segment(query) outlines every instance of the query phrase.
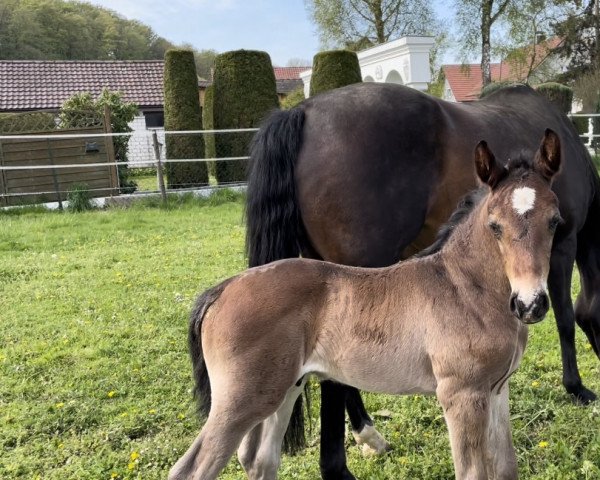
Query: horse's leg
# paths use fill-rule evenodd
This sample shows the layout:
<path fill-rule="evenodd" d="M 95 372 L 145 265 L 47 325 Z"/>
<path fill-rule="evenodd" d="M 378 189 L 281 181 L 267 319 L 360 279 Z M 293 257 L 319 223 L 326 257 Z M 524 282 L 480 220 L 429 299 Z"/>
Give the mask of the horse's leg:
<path fill-rule="evenodd" d="M 596 239 L 585 230 L 580 233 L 578 238 L 577 263 L 580 272 L 581 290 L 576 302 L 575 309 L 575 319 L 580 328 L 584 331 L 596 355 L 600 358 L 600 246 L 600 242 Z M 598 232 L 592 232 L 597 236 Z"/>
<path fill-rule="evenodd" d="M 575 344 L 575 318 L 571 296 L 571 281 L 576 249 L 576 240 L 573 236 L 555 242 L 551 259 L 551 266 L 548 281 L 549 291 L 556 320 L 559 334 L 561 350 L 563 371 L 563 384 L 568 393 L 572 395 L 577 402 L 587 404 L 596 398 L 595 394 L 583 385 L 578 369 Z"/>
<path fill-rule="evenodd" d="M 220 409 L 213 406 L 207 420 L 200 433 L 186 452 L 171 469 L 168 476 L 169 480 L 211 480 L 216 479 L 221 470 L 225 467 L 246 433 L 253 425 L 251 419 L 245 418 L 236 421 L 231 419 L 238 416 L 239 406 L 235 409 Z"/>
<path fill-rule="evenodd" d="M 322 381 L 321 386 L 321 408 L 320 412 L 321 424 L 320 451 L 320 469 L 323 480 L 354 480 L 355 478 L 347 468 L 344 445 L 345 425 L 345 403 L 347 386 L 330 381 Z"/>
<path fill-rule="evenodd" d="M 498 394 L 492 393 L 490 400 L 490 421 L 488 427 L 487 461 L 488 465 L 488 475 L 495 480 L 512 480 L 518 478 L 517 460 L 513 444 L 510 424 L 509 401 L 509 389 L 507 383 Z"/>
<path fill-rule="evenodd" d="M 299 385 L 294 385 L 288 392 L 283 402 L 275 413 L 253 428 L 243 439 L 238 449 L 238 458 L 250 480 L 273 480 L 277 478 L 277 471 L 280 465 L 282 444 L 285 433 L 297 398 L 301 395 L 306 379 Z"/>
<path fill-rule="evenodd" d="M 346 407 L 352 427 L 352 434 L 358 445 L 362 445 L 362 451 L 364 455 L 381 454 L 387 451 L 391 448 L 389 444 L 378 431 L 374 428 L 373 423 L 366 410 L 360 394 L 359 390 L 353 387 L 346 387 Z"/>
<path fill-rule="evenodd" d="M 446 422 L 448 427 L 455 470 L 456 480 L 487 480 L 488 476 L 486 467 L 487 453 L 487 443 L 490 401 L 490 392 L 457 385 L 450 380 L 442 380 L 438 385 L 436 394 L 443 408 Z"/>

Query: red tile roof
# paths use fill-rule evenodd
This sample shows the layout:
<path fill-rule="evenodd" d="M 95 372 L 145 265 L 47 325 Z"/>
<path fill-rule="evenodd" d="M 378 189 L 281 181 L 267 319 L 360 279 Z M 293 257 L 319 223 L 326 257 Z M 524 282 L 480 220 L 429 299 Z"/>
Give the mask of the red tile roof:
<path fill-rule="evenodd" d="M 95 97 L 105 88 L 115 91 L 121 91 L 125 100 L 136 103 L 141 107 L 163 107 L 163 71 L 164 63 L 161 59 L 155 61 L 0 61 L 0 111 L 58 109 L 66 99 L 79 92 L 91 92 Z"/>
<path fill-rule="evenodd" d="M 468 65 L 443 65 L 442 68 L 447 81 L 457 102 L 466 102 L 476 100 L 479 96 L 482 86 L 482 81 L 481 68 L 479 64 L 472 64 Z M 529 69 L 522 65 L 528 65 L 530 59 L 532 58 L 533 52 L 526 52 L 527 59 L 520 62 L 509 59 L 500 63 L 496 63 L 490 64 L 492 82 L 505 81 L 524 81 Z M 555 37 L 534 46 L 534 50 L 535 54 L 534 69 L 544 62 L 553 49 L 559 46 L 561 42 L 560 38 Z"/>
<path fill-rule="evenodd" d="M 274 72 L 276 80 L 296 80 L 300 78 L 300 73 L 311 69 L 311 66 L 307 66 L 305 67 L 274 67 Z"/>

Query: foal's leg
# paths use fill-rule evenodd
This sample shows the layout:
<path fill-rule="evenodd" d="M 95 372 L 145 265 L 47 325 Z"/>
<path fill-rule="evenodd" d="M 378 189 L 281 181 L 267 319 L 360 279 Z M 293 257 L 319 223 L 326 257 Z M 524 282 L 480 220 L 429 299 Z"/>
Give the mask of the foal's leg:
<path fill-rule="evenodd" d="M 383 454 L 391 448 L 389 444 L 378 431 L 374 428 L 373 423 L 366 410 L 358 388 L 346 386 L 346 407 L 352 427 L 352 433 L 354 438 L 358 445 L 362 445 L 362 451 L 364 455 Z"/>
<path fill-rule="evenodd" d="M 485 391 L 462 386 L 457 386 L 455 382 L 448 380 L 442 380 L 438 385 L 436 394 L 443 408 L 450 436 L 450 440 L 455 470 L 456 480 L 488 480 L 486 462 L 490 393 Z"/>
<path fill-rule="evenodd" d="M 548 281 L 549 291 L 558 329 L 561 349 L 563 372 L 563 384 L 568 393 L 572 395 L 578 403 L 587 404 L 595 399 L 596 395 L 582 384 L 577 364 L 575 341 L 575 317 L 570 293 L 571 281 L 576 249 L 576 239 L 571 236 L 557 241 L 555 238 L 551 260 L 551 266 Z"/>
<path fill-rule="evenodd" d="M 575 318 L 578 325 L 585 333 L 596 355 L 600 358 L 600 240 L 596 239 L 598 235 L 595 231 L 593 237 L 590 232 L 583 230 L 578 238 L 577 264 L 579 268 L 581 284 L 581 290 L 575 306 Z"/>
<path fill-rule="evenodd" d="M 273 480 L 277 478 L 277 471 L 280 464 L 282 443 L 294 406 L 295 402 L 303 390 L 306 379 L 299 385 L 294 385 L 288 392 L 283 402 L 276 412 L 255 427 L 244 437 L 238 450 L 238 458 L 250 480 Z"/>
<path fill-rule="evenodd" d="M 517 461 L 512 439 L 510 423 L 509 402 L 509 389 L 507 383 L 498 395 L 493 391 L 490 400 L 490 421 L 488 427 L 487 460 L 488 464 L 488 473 L 491 479 L 498 480 L 513 480 L 518 478 Z"/>
<path fill-rule="evenodd" d="M 217 409 L 213 406 L 207 420 L 199 435 L 186 452 L 171 469 L 168 476 L 169 480 L 214 480 L 226 465 L 245 434 L 253 425 L 252 420 L 248 418 L 236 419 L 236 409 Z"/>

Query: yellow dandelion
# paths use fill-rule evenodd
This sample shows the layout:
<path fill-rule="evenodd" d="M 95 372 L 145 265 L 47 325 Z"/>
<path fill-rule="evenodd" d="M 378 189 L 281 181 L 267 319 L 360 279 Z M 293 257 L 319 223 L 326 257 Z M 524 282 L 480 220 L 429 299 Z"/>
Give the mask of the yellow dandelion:
<path fill-rule="evenodd" d="M 532 381 L 531 386 L 534 388 L 536 388 L 540 386 L 540 385 L 539 381 Z"/>
<path fill-rule="evenodd" d="M 64 445 L 65 444 L 61 443 L 58 445 L 58 449 L 64 449 Z"/>
<path fill-rule="evenodd" d="M 137 451 L 133 451 L 130 455 L 130 461 L 134 462 L 136 460 L 140 457 L 140 455 Z"/>
<path fill-rule="evenodd" d="M 59 402 L 55 404 L 55 407 L 58 409 L 62 408 L 63 406 L 64 408 L 64 402 Z"/>
<path fill-rule="evenodd" d="M 112 398 L 116 395 L 116 391 L 109 391 L 107 394 L 108 398 Z"/>
<path fill-rule="evenodd" d="M 128 465 L 128 469 L 130 470 L 134 470 L 136 466 L 136 463 L 134 462 L 129 462 Z"/>
<path fill-rule="evenodd" d="M 592 349 L 592 345 L 589 343 L 588 342 L 585 346 L 586 351 L 587 350 L 591 350 Z"/>
<path fill-rule="evenodd" d="M 156 410 L 155 409 L 151 409 L 147 412 L 150 414 L 155 414 L 156 412 Z"/>
<path fill-rule="evenodd" d="M 185 419 L 185 414 L 179 413 L 177 417 L 180 421 L 181 420 Z"/>
<path fill-rule="evenodd" d="M 115 479 L 119 478 L 119 474 L 115 472 L 112 472 L 111 475 L 111 479 Z"/>
<path fill-rule="evenodd" d="M 541 448 L 545 448 L 548 447 L 549 443 L 546 441 L 540 441 L 538 445 L 540 449 Z"/>

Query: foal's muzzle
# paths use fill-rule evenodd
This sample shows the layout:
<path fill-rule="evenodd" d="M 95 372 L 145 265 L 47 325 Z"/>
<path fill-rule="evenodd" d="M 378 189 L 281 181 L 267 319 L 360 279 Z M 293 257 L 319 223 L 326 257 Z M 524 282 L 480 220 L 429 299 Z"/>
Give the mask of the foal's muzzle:
<path fill-rule="evenodd" d="M 514 293 L 511 295 L 510 302 L 510 311 L 520 320 L 526 324 L 533 324 L 541 321 L 549 310 L 549 302 L 548 295 L 543 291 L 536 293 L 532 301 L 528 305 L 522 301 L 518 294 Z"/>

